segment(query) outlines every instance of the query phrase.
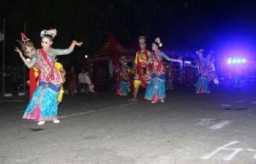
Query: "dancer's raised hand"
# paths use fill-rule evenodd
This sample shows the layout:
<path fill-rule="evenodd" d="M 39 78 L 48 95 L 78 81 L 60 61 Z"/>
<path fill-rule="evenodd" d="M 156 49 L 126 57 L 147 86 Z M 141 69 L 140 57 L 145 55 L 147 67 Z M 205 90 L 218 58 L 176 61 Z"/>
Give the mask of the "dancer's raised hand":
<path fill-rule="evenodd" d="M 14 51 L 15 51 L 20 55 L 22 55 L 22 52 L 19 48 L 15 47 Z"/>
<path fill-rule="evenodd" d="M 80 46 L 78 47 L 82 46 L 83 42 L 78 42 L 75 40 L 71 43 L 75 45 L 76 46 Z"/>

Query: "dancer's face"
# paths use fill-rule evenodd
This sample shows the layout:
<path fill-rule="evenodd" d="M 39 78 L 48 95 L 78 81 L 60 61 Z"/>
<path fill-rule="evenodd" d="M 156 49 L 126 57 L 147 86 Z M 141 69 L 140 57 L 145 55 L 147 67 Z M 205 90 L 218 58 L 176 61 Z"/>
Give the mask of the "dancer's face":
<path fill-rule="evenodd" d="M 43 37 L 41 43 L 41 45 L 43 49 L 47 49 L 51 48 L 53 42 L 47 37 Z"/>
<path fill-rule="evenodd" d="M 198 55 L 199 58 L 202 58 L 203 57 L 203 53 L 199 52 Z"/>
<path fill-rule="evenodd" d="M 26 46 L 26 49 L 24 53 L 27 57 L 31 58 L 34 53 L 35 55 L 35 48 L 32 46 Z"/>
<path fill-rule="evenodd" d="M 146 48 L 146 44 L 144 43 L 140 43 L 140 45 L 139 45 L 141 50 L 145 50 Z"/>
<path fill-rule="evenodd" d="M 154 51 L 158 50 L 158 46 L 154 43 L 152 45 L 152 50 Z"/>

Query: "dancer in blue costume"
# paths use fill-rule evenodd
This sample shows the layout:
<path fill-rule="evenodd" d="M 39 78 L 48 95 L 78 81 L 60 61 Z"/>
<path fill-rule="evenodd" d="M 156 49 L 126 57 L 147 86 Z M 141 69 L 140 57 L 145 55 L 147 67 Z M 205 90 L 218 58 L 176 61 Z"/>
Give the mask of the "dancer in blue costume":
<path fill-rule="evenodd" d="M 23 55 L 20 49 L 16 48 L 15 50 L 20 56 L 20 57 L 28 68 L 32 68 L 32 67 L 36 66 L 40 72 L 40 82 L 34 93 L 32 98 L 27 107 L 24 113 L 23 118 L 37 121 L 39 125 L 43 125 L 47 121 L 53 121 L 55 124 L 60 122 L 57 117 L 58 111 L 58 102 L 57 100 L 59 91 L 64 79 L 62 77 L 60 73 L 54 66 L 56 60 L 55 57 L 59 55 L 65 55 L 69 54 L 74 50 L 75 46 L 80 46 L 83 44 L 76 41 L 73 41 L 68 49 L 53 49 L 52 46 L 53 42 L 53 38 L 58 34 L 55 28 L 50 30 L 45 30 L 41 32 L 42 41 L 41 42 L 42 49 L 37 50 L 33 49 L 29 52 L 32 57 L 30 61 L 27 61 Z"/>
<path fill-rule="evenodd" d="M 198 56 L 198 60 L 197 63 L 199 71 L 199 75 L 198 79 L 196 83 L 196 93 L 199 94 L 206 93 L 210 93 L 209 88 L 209 81 L 208 77 L 209 69 L 207 61 L 204 57 L 203 54 L 204 50 L 203 49 L 199 49 L 201 50 L 197 51 Z"/>
<path fill-rule="evenodd" d="M 145 99 L 151 101 L 151 103 L 155 103 L 159 101 L 160 99 L 160 102 L 165 102 L 166 94 L 165 83 L 165 79 L 166 75 L 164 66 L 162 60 L 165 59 L 169 61 L 178 62 L 182 62 L 179 60 L 173 59 L 169 57 L 163 52 L 160 50 L 159 50 L 162 46 L 163 45 L 160 40 L 160 38 L 156 38 L 155 40 L 156 41 L 152 43 L 152 51 L 153 51 L 149 58 L 149 63 L 152 64 L 152 72 L 150 81 L 145 94 Z"/>

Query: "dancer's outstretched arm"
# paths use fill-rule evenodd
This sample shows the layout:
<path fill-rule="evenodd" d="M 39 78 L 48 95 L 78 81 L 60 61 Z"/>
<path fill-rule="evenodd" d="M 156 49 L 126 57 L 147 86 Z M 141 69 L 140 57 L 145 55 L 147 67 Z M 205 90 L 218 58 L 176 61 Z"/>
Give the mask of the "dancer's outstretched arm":
<path fill-rule="evenodd" d="M 56 56 L 61 55 L 67 55 L 73 52 L 73 51 L 76 46 L 80 46 L 78 47 L 82 46 L 83 43 L 82 42 L 78 42 L 74 40 L 74 42 L 73 40 L 69 48 L 65 49 L 51 49 L 55 52 L 54 53 Z"/>
<path fill-rule="evenodd" d="M 172 62 L 177 62 L 181 63 L 182 61 L 183 60 L 170 58 L 169 56 L 168 56 L 163 52 L 161 52 L 161 56 L 165 59 Z"/>

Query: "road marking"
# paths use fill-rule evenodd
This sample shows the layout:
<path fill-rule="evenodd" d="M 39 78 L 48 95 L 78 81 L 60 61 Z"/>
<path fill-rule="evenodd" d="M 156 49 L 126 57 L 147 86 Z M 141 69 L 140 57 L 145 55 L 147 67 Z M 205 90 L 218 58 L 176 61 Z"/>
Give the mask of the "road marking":
<path fill-rule="evenodd" d="M 238 141 L 234 141 L 232 142 L 231 142 L 227 144 L 220 147 L 219 147 L 215 150 L 209 154 L 201 158 L 205 160 L 209 159 L 219 152 L 223 150 L 228 151 L 233 151 L 233 153 L 232 153 L 228 156 L 225 158 L 223 159 L 228 161 L 234 158 L 241 150 L 242 152 L 242 149 L 240 148 L 235 148 L 231 149 L 226 147 L 228 147 L 235 144 L 239 143 Z"/>
<path fill-rule="evenodd" d="M 197 123 L 196 124 L 196 125 L 203 126 L 208 125 L 214 123 L 214 119 L 210 118 L 202 118 L 204 119 L 199 119 L 201 120 Z"/>
<path fill-rule="evenodd" d="M 206 160 L 210 159 L 211 158 L 218 153 L 222 154 L 219 152 L 224 151 L 231 151 L 231 153 L 225 157 L 224 158 L 223 160 L 228 161 L 232 160 L 236 155 L 243 151 L 244 152 L 253 152 L 254 154 L 253 159 L 256 159 L 256 151 L 255 149 L 251 149 L 235 148 L 228 148 L 229 146 L 234 145 L 239 143 L 238 141 L 235 141 L 231 142 L 227 144 L 220 147 L 219 147 L 209 154 L 201 158 L 201 159 Z"/>
<path fill-rule="evenodd" d="M 111 106 L 102 108 L 97 110 L 92 110 L 83 112 L 75 113 L 68 115 L 66 115 L 60 116 L 61 119 L 71 117 L 82 115 L 89 114 L 97 112 L 102 112 L 108 109 L 111 109 L 116 108 L 129 106 L 137 104 L 136 102 L 132 103 L 129 103 L 115 106 Z"/>
<path fill-rule="evenodd" d="M 87 114 L 94 113 L 95 111 L 96 110 L 93 110 L 89 111 L 77 113 L 72 114 L 68 115 L 60 116 L 61 119 L 69 117 L 74 117 L 75 116 Z"/>
<path fill-rule="evenodd" d="M 214 125 L 210 126 L 210 129 L 214 130 L 218 130 L 222 128 L 227 125 L 228 125 L 233 121 L 225 120 L 227 121 L 222 121 Z"/>
<path fill-rule="evenodd" d="M 203 126 L 210 126 L 209 129 L 214 130 L 218 130 L 222 128 L 227 125 L 228 125 L 233 121 L 227 120 L 217 121 L 216 119 L 210 118 L 202 118 L 204 119 L 200 119 L 200 121 L 194 125 Z"/>

